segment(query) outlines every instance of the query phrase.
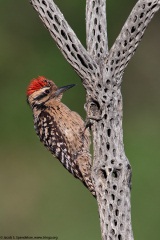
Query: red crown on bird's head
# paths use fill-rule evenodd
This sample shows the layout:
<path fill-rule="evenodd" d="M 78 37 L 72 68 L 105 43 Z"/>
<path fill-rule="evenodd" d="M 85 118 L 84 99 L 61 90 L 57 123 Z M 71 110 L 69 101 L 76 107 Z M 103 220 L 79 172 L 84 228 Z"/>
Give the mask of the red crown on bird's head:
<path fill-rule="evenodd" d="M 46 78 L 43 76 L 39 76 L 39 77 L 32 79 L 32 80 L 29 85 L 27 89 L 27 96 L 31 95 L 31 94 L 40 89 L 43 88 L 43 87 L 48 85 Z"/>

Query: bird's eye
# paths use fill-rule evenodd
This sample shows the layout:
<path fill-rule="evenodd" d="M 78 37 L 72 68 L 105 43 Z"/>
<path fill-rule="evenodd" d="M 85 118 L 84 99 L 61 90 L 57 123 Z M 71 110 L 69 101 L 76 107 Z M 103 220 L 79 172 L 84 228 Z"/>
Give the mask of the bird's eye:
<path fill-rule="evenodd" d="M 48 89 L 44 91 L 46 92 L 44 93 L 49 94 L 50 92 L 50 90 Z"/>

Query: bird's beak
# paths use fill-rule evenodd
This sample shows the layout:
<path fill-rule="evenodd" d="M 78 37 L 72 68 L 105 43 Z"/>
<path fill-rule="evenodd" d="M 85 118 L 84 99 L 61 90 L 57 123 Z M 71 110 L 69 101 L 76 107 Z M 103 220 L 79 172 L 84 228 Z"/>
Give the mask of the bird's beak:
<path fill-rule="evenodd" d="M 58 88 L 56 92 L 54 93 L 54 97 L 58 97 L 59 95 L 63 93 L 67 90 L 75 86 L 75 84 L 72 84 Z"/>

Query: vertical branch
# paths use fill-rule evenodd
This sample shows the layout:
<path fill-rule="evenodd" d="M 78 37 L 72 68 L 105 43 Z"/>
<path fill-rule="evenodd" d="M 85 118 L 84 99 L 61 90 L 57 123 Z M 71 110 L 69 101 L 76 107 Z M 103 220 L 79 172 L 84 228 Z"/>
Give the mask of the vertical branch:
<path fill-rule="evenodd" d="M 91 56 L 98 59 L 102 57 L 103 58 L 108 52 L 108 48 L 107 31 L 106 12 L 106 0 L 87 0 L 86 3 L 86 33 L 87 49 Z"/>

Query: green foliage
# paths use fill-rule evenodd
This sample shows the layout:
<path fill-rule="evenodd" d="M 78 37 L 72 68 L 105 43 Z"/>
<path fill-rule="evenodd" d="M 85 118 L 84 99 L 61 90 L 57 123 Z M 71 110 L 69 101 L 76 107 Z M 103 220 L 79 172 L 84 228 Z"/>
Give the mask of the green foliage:
<path fill-rule="evenodd" d="M 64 96 L 65 104 L 85 117 L 83 106 L 85 99 L 85 93 L 78 77 L 63 57 L 28 1 L 20 0 L 6 0 L 0 2 L 0 20 L 1 24 L 0 31 L 0 73 L 1 77 L 0 100 L 1 115 L 0 120 L 1 131 L 0 138 L 0 190 L 1 194 L 0 203 L 0 235 L 58 236 L 60 240 L 82 239 L 86 240 L 91 239 L 96 240 L 100 238 L 99 222 L 96 201 L 82 185 L 78 180 L 74 179 L 44 147 L 39 141 L 33 128 L 32 115 L 26 102 L 25 91 L 30 80 L 39 75 L 43 75 L 55 81 L 58 86 L 74 83 L 78 85 Z M 135 238 L 143 240 L 158 239 L 159 235 L 159 218 L 160 212 L 159 208 L 160 196 L 159 188 L 160 148 L 160 142 L 159 138 L 160 132 L 159 61 L 160 52 L 159 47 L 160 38 L 159 23 L 159 12 L 147 30 L 138 50 L 125 73 L 123 86 L 124 108 L 124 136 L 126 153 L 131 162 L 133 170 L 132 213 L 132 219 Z M 59 5 L 65 16 L 85 46 L 85 1 L 58 1 L 54 1 Z M 119 3 L 115 1 L 108 1 L 107 11 L 108 17 L 109 46 L 111 46 L 122 26 L 134 3 L 124 0 Z"/>

